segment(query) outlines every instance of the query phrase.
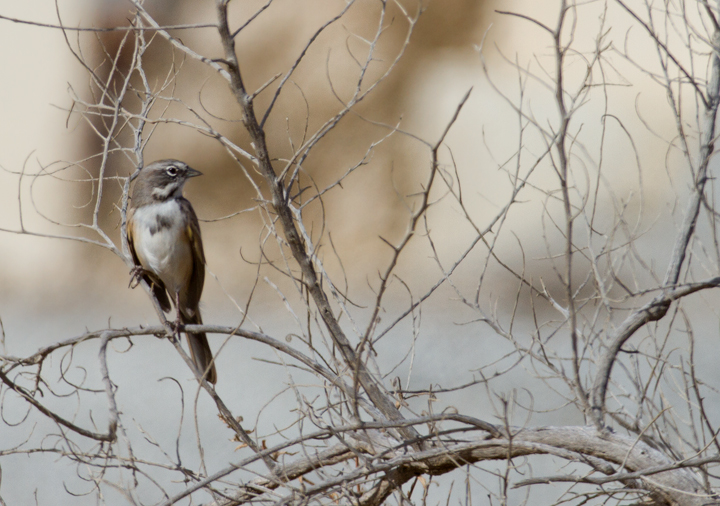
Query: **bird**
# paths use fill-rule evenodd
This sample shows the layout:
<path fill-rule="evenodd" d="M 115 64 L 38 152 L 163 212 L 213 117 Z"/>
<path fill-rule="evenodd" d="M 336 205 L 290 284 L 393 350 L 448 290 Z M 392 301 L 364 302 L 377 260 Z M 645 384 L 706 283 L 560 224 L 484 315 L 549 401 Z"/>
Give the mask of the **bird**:
<path fill-rule="evenodd" d="M 183 195 L 183 187 L 189 179 L 203 174 L 179 160 L 165 159 L 151 163 L 140 170 L 134 185 L 127 218 L 127 235 L 129 248 L 135 266 L 131 272 L 130 286 L 134 288 L 141 279 L 147 282 L 164 312 L 170 313 L 172 299 L 177 315 L 174 325 L 176 329 L 182 324 L 203 324 L 199 304 L 204 285 L 205 269 L 205 258 L 198 218 L 191 204 Z M 199 374 L 212 384 L 217 383 L 217 374 L 206 333 L 185 333 L 193 362 Z"/>

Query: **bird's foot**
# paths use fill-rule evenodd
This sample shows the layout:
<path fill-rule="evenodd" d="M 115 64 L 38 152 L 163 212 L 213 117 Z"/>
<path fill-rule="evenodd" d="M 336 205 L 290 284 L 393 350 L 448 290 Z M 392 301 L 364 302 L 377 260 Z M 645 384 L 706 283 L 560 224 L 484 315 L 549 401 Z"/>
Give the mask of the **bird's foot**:
<path fill-rule="evenodd" d="M 184 324 L 181 317 L 180 311 L 178 311 L 176 318 L 173 322 L 169 322 L 170 324 L 173 328 L 175 333 L 179 335 L 180 330 L 183 328 Z"/>
<path fill-rule="evenodd" d="M 165 326 L 166 332 L 161 335 L 157 335 L 157 337 L 162 338 L 170 338 L 175 337 L 179 338 L 180 334 L 181 326 L 182 324 L 175 320 L 171 321 L 166 319 L 164 326 Z"/>
<path fill-rule="evenodd" d="M 181 312 L 180 307 L 180 299 L 179 292 L 176 292 L 174 301 L 176 309 L 176 318 L 173 323 L 179 338 L 179 332 L 181 328 L 184 324 L 182 320 Z"/>
<path fill-rule="evenodd" d="M 140 283 L 143 276 L 147 274 L 147 271 L 141 266 L 136 265 L 131 269 L 130 273 L 131 277 L 128 287 L 133 289 L 137 287 Z"/>

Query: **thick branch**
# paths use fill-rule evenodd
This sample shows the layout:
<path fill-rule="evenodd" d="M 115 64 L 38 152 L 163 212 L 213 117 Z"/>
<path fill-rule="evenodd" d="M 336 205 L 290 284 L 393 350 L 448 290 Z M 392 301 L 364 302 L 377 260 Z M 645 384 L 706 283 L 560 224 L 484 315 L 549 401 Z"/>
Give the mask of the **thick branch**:
<path fill-rule="evenodd" d="M 504 460 L 521 456 L 546 454 L 567 457 L 563 452 L 598 458 L 621 466 L 626 471 L 634 472 L 649 469 L 655 471 L 661 466 L 669 466 L 667 470 L 656 474 L 651 477 L 641 476 L 643 488 L 662 498 L 671 504 L 693 506 L 705 505 L 715 498 L 704 490 L 703 486 L 690 470 L 678 467 L 660 452 L 634 439 L 607 431 L 599 431 L 592 427 L 544 427 L 533 429 L 519 429 L 511 439 L 484 439 L 453 444 L 443 442 L 424 451 L 411 454 L 401 454 L 386 460 L 377 460 L 304 489 L 302 495 L 291 493 L 274 504 L 283 505 L 306 503 L 312 496 L 328 492 L 337 487 L 347 487 L 376 474 L 386 474 L 375 490 L 362 498 L 369 505 L 378 504 L 377 499 L 388 494 L 415 476 L 424 475 L 442 475 L 469 464 L 490 460 Z M 618 473 L 617 480 L 623 480 L 628 473 Z"/>
<path fill-rule="evenodd" d="M 665 291 L 631 314 L 616 331 L 610 339 L 610 344 L 607 350 L 600 358 L 592 391 L 592 408 L 597 418 L 601 420 L 605 407 L 605 398 L 612 368 L 616 358 L 626 341 L 640 328 L 650 322 L 659 320 L 664 317 L 673 301 L 701 290 L 720 286 L 720 277 L 716 277 L 704 282 L 690 284 Z"/>

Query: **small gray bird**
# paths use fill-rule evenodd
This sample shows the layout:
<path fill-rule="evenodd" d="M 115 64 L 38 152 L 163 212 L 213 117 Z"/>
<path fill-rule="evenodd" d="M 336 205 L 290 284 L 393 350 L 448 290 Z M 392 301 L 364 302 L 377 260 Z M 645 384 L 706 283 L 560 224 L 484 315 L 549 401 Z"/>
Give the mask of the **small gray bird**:
<path fill-rule="evenodd" d="M 189 201 L 182 196 L 183 187 L 188 179 L 203 174 L 180 161 L 169 159 L 154 162 L 141 170 L 134 184 L 127 224 L 128 243 L 136 266 L 133 270 L 131 283 L 141 278 L 147 282 L 165 312 L 171 311 L 171 297 L 177 309 L 176 325 L 185 324 L 202 324 L 199 303 L 203 288 L 205 273 L 205 259 L 198 219 Z M 191 355 L 197 369 L 211 383 L 216 383 L 217 375 L 208 341 L 205 333 L 186 333 Z"/>

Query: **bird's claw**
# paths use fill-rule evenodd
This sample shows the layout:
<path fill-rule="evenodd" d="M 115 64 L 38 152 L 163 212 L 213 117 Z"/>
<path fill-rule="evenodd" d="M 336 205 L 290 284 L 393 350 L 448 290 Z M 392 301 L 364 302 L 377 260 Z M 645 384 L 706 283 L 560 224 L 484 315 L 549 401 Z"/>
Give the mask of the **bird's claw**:
<path fill-rule="evenodd" d="M 168 324 L 170 326 L 174 333 L 179 334 L 183 324 L 179 321 L 175 320 L 176 321 L 169 321 Z"/>
<path fill-rule="evenodd" d="M 156 338 L 157 337 L 161 339 L 166 338 L 172 339 L 174 337 L 179 337 L 181 328 L 179 324 L 175 321 L 168 321 L 167 319 L 164 323 L 165 332 L 156 334 Z"/>
<path fill-rule="evenodd" d="M 142 276 L 146 274 L 146 270 L 143 267 L 135 265 L 130 272 L 131 278 L 128 287 L 132 289 L 136 288 L 140 284 Z"/>

